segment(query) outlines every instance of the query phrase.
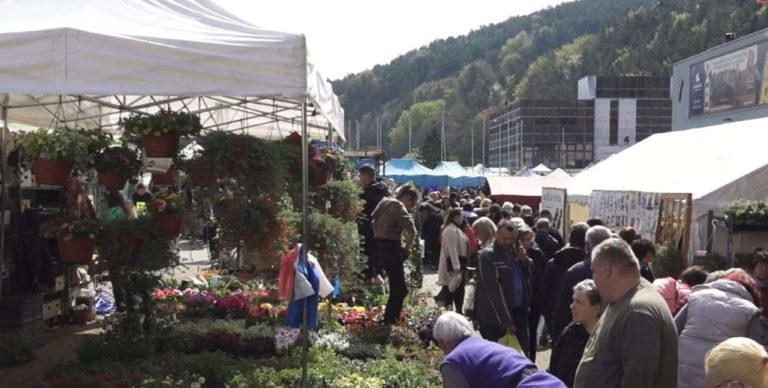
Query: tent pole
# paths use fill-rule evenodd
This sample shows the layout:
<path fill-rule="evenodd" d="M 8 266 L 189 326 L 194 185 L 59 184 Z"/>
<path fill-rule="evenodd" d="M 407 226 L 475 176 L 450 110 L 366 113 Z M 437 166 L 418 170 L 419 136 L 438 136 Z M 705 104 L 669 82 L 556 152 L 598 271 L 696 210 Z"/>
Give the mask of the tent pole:
<path fill-rule="evenodd" d="M 309 158 L 308 154 L 307 105 L 307 97 L 303 96 L 301 107 L 302 121 L 301 125 L 302 127 L 302 246 L 305 251 L 308 246 L 308 166 Z M 308 388 L 308 349 L 309 345 L 308 336 L 308 302 L 305 297 L 303 305 L 303 316 L 301 328 L 302 340 L 302 359 L 301 364 L 302 370 L 301 387 Z M 300 254 L 298 259 L 303 260 L 305 256 Z"/>
<path fill-rule="evenodd" d="M 6 268 L 5 226 L 6 222 L 5 215 L 6 211 L 9 207 L 8 203 L 7 188 L 7 157 L 6 153 L 8 140 L 6 136 L 8 133 L 8 125 L 7 121 L 8 117 L 9 94 L 5 92 L 2 96 L 0 118 L 2 121 L 2 134 L 0 134 L 0 158 L 3 158 L 0 162 L 0 179 L 3 179 L 0 183 L 0 273 L 0 296 L 2 295 L 3 287 L 3 274 Z"/>

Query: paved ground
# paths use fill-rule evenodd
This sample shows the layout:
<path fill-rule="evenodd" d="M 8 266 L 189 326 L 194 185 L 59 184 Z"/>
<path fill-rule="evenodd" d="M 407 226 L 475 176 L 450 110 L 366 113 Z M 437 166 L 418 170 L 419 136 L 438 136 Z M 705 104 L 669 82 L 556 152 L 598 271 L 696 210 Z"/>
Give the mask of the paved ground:
<path fill-rule="evenodd" d="M 424 278 L 420 292 L 423 292 L 434 297 L 438 294 L 440 290 L 440 286 L 436 285 L 437 279 L 437 274 L 433 271 L 429 270 L 425 270 Z M 536 362 L 537 366 L 542 370 L 546 370 L 549 366 L 551 350 L 547 350 L 545 351 L 541 351 L 537 353 Z"/>
<path fill-rule="evenodd" d="M 74 349 L 87 336 L 98 334 L 100 330 L 95 323 L 85 325 L 64 324 L 45 330 L 42 339 L 42 346 L 35 351 L 36 358 L 28 364 L 16 367 L 0 368 L 0 386 L 17 388 L 36 387 L 40 384 L 45 374 L 58 364 L 76 359 Z"/>

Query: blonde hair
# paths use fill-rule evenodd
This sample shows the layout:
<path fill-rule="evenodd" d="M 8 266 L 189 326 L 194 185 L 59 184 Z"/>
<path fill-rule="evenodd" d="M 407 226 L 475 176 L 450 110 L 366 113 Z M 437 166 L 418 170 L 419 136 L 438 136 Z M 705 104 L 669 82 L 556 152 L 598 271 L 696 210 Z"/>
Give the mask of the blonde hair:
<path fill-rule="evenodd" d="M 487 217 L 480 217 L 473 223 L 472 227 L 476 235 L 477 239 L 481 241 L 484 245 L 488 241 L 493 240 L 495 236 L 497 228 L 493 221 Z"/>
<path fill-rule="evenodd" d="M 731 381 L 736 381 L 754 387 L 768 387 L 768 354 L 764 348 L 752 339 L 741 337 L 733 337 L 717 345 L 706 354 L 705 361 L 705 369 L 707 380 L 714 386 Z"/>

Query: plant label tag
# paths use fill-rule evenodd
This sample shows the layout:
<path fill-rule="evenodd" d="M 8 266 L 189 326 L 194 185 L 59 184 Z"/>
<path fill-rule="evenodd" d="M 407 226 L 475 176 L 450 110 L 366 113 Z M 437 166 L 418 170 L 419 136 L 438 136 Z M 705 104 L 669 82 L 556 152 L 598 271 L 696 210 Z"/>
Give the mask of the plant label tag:
<path fill-rule="evenodd" d="M 329 200 L 327 200 L 325 204 L 325 208 L 328 209 L 332 208 L 331 207 L 331 201 Z"/>

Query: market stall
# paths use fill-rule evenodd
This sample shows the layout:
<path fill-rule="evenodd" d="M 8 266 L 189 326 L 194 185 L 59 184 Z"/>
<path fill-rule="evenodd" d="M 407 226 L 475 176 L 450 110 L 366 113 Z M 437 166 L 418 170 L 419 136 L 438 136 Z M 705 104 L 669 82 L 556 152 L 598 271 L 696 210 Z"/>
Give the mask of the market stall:
<path fill-rule="evenodd" d="M 523 177 L 515 176 L 517 177 L 487 177 L 487 183 L 484 190 L 486 193 L 494 202 L 501 203 L 508 201 L 514 203 L 531 206 L 534 209 L 538 209 L 540 205 L 542 197 L 542 189 L 545 187 L 553 187 L 558 188 L 564 186 L 570 178 L 548 177 L 537 176 Z"/>
<path fill-rule="evenodd" d="M 692 203 L 684 204 L 691 207 L 690 237 L 688 254 L 689 258 L 697 251 L 706 249 L 707 243 L 711 239 L 708 213 L 722 214 L 722 209 L 732 202 L 742 200 L 764 200 L 768 194 L 768 155 L 763 151 L 764 142 L 754 140 L 765 138 L 764 128 L 768 123 L 768 119 L 764 118 L 654 135 L 578 174 L 567 185 L 569 202 L 589 202 L 589 198 L 595 190 L 650 192 L 662 194 L 690 193 Z M 680 156 L 682 147 L 686 148 L 685 157 Z M 724 247 L 715 247 L 716 251 L 726 252 Z M 674 203 L 685 199 L 670 198 Z"/>
<path fill-rule="evenodd" d="M 55 1 L 35 2 L 6 0 L 0 19 L 0 54 L 5 58 L 0 65 L 0 103 L 3 127 L 1 151 L 2 169 L 1 202 L 7 206 L 0 214 L 0 252 L 13 251 L 19 244 L 25 177 L 17 182 L 6 162 L 17 145 L 29 153 L 37 186 L 42 182 L 40 174 L 52 170 L 42 167 L 49 156 L 35 141 L 14 141 L 7 128 L 15 123 L 54 129 L 30 134 L 47 141 L 55 137 L 66 145 L 57 147 L 55 154 L 88 154 L 100 132 L 120 135 L 123 130 L 139 137 L 145 166 L 150 158 L 174 160 L 180 136 L 196 137 L 205 134 L 206 152 L 221 152 L 234 145 L 240 153 L 259 155 L 265 145 L 231 135 L 277 139 L 293 136 L 294 143 L 281 147 L 268 147 L 276 158 L 287 152 L 297 159 L 296 186 L 292 186 L 300 208 L 300 234 L 306 243 L 309 236 L 308 201 L 309 167 L 330 175 L 336 165 L 333 155 L 318 152 L 310 156 L 309 137 L 344 142 L 343 111 L 329 84 L 308 59 L 305 36 L 259 29 L 209 1 Z M 173 218 L 180 195 L 168 190 L 150 216 L 135 221 L 116 222 L 107 229 L 111 234 L 99 240 L 100 229 L 79 229 L 58 225 L 72 235 L 83 234 L 104 245 L 101 252 L 118 268 L 133 268 L 138 271 L 123 280 L 134 282 L 179 260 L 169 242 L 179 235 L 179 216 Z M 64 186 L 33 187 L 33 191 L 52 190 L 60 197 L 88 201 L 86 194 L 70 196 L 68 192 L 83 193 L 80 178 L 69 180 Z M 13 316 L 3 314 L 2 330 L 28 328 L 28 322 L 42 318 L 38 313 Z M 128 317 L 150 316 L 146 283 L 134 295 L 143 295 L 140 311 L 133 311 L 129 302 Z M 171 137 L 169 154 L 151 155 L 150 139 Z M 11 311 L 41 311 L 41 299 L 18 297 L 14 300 L 27 305 Z M 262 174 L 269 173 L 270 160 L 251 158 Z M 273 198 L 265 195 L 252 198 L 263 209 L 270 209 Z M 60 204 L 58 211 L 83 210 L 80 203 Z M 9 273 L 7 261 L 16 257 L 4 257 L 0 261 L 0 275 Z M 0 279 L 0 291 L 9 290 L 8 278 Z M 208 173 L 228 167 L 209 163 Z M 65 268 L 65 289 L 74 281 Z M 58 237 L 59 248 L 72 239 Z M 149 329 L 146 325 L 132 328 L 139 333 Z M 69 178 L 72 165 L 59 177 Z M 92 259 L 79 251 L 78 260 Z M 70 303 L 69 297 L 61 297 L 62 304 Z M 248 169 L 251 165 L 245 162 L 237 166 Z M 26 230 L 27 234 L 37 235 L 37 230 Z M 219 176 L 198 176 L 214 180 Z M 216 151 L 211 144 L 224 146 Z"/>
<path fill-rule="evenodd" d="M 482 176 L 475 176 L 470 174 L 457 162 L 450 162 L 442 161 L 431 171 L 434 178 L 433 182 L 438 182 L 441 183 L 435 186 L 448 187 L 481 187 L 486 183 L 486 178 Z"/>

